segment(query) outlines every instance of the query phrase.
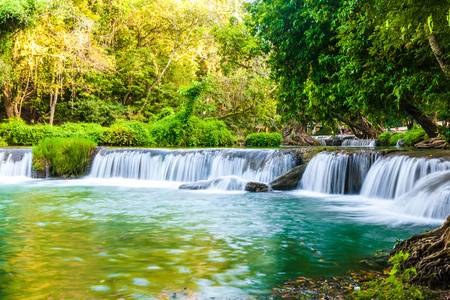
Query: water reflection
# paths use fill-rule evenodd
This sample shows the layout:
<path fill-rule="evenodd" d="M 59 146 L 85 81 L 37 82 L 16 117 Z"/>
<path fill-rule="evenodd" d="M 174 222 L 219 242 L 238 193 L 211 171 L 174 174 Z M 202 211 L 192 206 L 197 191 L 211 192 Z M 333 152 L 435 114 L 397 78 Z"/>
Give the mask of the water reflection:
<path fill-rule="evenodd" d="M 247 193 L 236 194 L 228 193 L 221 194 L 181 191 L 174 189 L 110 187 L 94 186 L 75 187 L 36 181 L 16 186 L 0 186 L 0 241 L 1 297 L 9 299 L 89 299 L 102 297 L 140 299 L 156 298 L 165 289 L 185 287 L 212 296 L 267 294 L 277 282 L 300 275 L 311 276 L 334 275 L 364 267 L 358 261 L 376 250 L 392 246 L 397 237 L 404 237 L 434 226 L 394 227 L 366 224 L 333 207 L 326 199 L 283 193 L 253 194 Z"/>

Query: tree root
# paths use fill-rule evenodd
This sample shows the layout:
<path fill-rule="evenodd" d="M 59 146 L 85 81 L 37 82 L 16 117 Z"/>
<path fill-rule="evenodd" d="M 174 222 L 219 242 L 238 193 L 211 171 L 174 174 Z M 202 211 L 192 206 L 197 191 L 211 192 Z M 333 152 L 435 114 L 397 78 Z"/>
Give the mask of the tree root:
<path fill-rule="evenodd" d="M 442 226 L 432 231 L 422 234 L 414 236 L 396 245 L 390 255 L 392 256 L 401 251 L 409 253 L 409 257 L 405 262 L 404 268 L 408 268 L 413 267 L 417 270 L 417 274 L 410 279 L 411 283 L 427 286 L 432 289 L 440 289 L 444 290 L 449 289 L 450 285 L 450 215 Z"/>

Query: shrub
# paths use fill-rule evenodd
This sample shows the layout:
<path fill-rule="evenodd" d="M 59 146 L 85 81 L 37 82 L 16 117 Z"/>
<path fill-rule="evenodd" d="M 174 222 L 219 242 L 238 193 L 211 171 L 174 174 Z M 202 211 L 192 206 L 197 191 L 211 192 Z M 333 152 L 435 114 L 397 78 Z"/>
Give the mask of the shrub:
<path fill-rule="evenodd" d="M 77 137 L 72 138 L 47 138 L 41 141 L 38 145 L 33 148 L 33 168 L 37 170 L 44 170 L 48 167 L 52 175 L 63 177 L 78 176 L 84 174 L 88 167 L 96 145 L 96 143 L 88 139 Z"/>
<path fill-rule="evenodd" d="M 389 138 L 389 141 L 390 145 L 396 146 L 395 145 L 397 144 L 398 140 L 403 139 L 405 135 L 404 133 L 397 133 L 393 135 Z"/>
<path fill-rule="evenodd" d="M 379 135 L 380 144 L 384 146 L 386 146 L 390 145 L 389 140 L 392 135 L 392 133 L 388 131 L 389 132 L 385 132 Z"/>
<path fill-rule="evenodd" d="M 6 141 L 1 137 L 0 138 L 0 147 L 7 147 L 8 145 Z"/>
<path fill-rule="evenodd" d="M 214 120 L 203 120 L 192 115 L 186 122 L 182 122 L 181 118 L 179 118 L 179 114 L 176 115 L 170 115 L 155 123 L 153 125 L 150 132 L 156 143 L 163 146 L 208 146 L 213 147 L 231 145 L 233 140 L 232 136 L 230 132 L 222 121 Z"/>
<path fill-rule="evenodd" d="M 404 261 L 408 258 L 409 254 L 401 251 L 388 261 L 393 264 L 393 266 L 388 278 L 371 281 L 363 285 L 361 291 L 357 291 L 352 294 L 357 299 L 421 299 L 425 299 L 423 294 L 424 288 L 408 284 L 408 281 L 412 275 L 418 274 L 415 268 L 404 268 Z"/>
<path fill-rule="evenodd" d="M 282 142 L 282 138 L 281 134 L 277 133 L 254 133 L 256 134 L 252 134 L 248 135 L 245 143 L 247 146 L 258 147 L 279 147 Z"/>
<path fill-rule="evenodd" d="M 425 131 L 423 129 L 419 128 L 415 129 L 413 129 L 406 132 L 404 137 L 403 138 L 404 143 L 409 146 L 412 146 L 420 142 L 429 138 Z"/>

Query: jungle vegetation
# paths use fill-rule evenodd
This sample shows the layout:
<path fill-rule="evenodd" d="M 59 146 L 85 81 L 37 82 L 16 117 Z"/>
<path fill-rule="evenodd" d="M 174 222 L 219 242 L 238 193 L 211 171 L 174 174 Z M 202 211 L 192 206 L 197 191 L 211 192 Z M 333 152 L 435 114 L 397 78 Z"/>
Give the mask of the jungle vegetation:
<path fill-rule="evenodd" d="M 3 0 L 0 5 L 0 119 L 10 119 L 1 126 L 3 141 L 12 142 L 14 134 L 33 135 L 25 144 L 37 144 L 42 138 L 55 138 L 67 135 L 49 127 L 56 125 L 86 130 L 96 128 L 93 142 L 109 145 L 156 145 L 213 146 L 234 144 L 237 140 L 234 135 L 253 133 L 255 126 L 265 126 L 275 133 L 294 121 L 305 125 L 321 123 L 332 128 L 345 123 L 358 137 L 375 138 L 388 127 L 415 122 L 431 137 L 447 132 L 450 113 L 450 1 L 370 0 L 251 0 Z M 129 133 L 133 130 L 147 136 L 144 141 L 132 140 Z M 25 131 L 12 133 L 4 130 L 17 126 Z M 30 124 L 32 133 L 25 133 Z M 194 93 L 201 86 L 201 93 Z"/>

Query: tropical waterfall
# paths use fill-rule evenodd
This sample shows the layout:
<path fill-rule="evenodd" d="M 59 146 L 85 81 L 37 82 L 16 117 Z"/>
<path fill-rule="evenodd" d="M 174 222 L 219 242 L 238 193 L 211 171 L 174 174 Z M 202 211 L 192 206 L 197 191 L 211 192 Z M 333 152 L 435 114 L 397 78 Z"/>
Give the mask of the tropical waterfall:
<path fill-rule="evenodd" d="M 331 194 L 355 194 L 359 192 L 363 181 L 372 164 L 381 156 L 379 152 L 371 152 L 362 151 L 353 153 L 341 152 L 336 152 L 332 153 L 326 152 L 322 152 L 316 155 L 309 163 L 306 169 L 301 182 L 301 188 L 312 191 Z"/>
<path fill-rule="evenodd" d="M 0 149 L 0 176 L 5 177 L 15 176 L 30 177 L 32 176 L 32 153 L 30 149 Z"/>
<path fill-rule="evenodd" d="M 347 153 L 337 152 L 333 153 L 323 152 L 315 156 L 308 165 L 301 181 L 300 188 L 316 192 L 332 194 L 354 194 L 358 192 L 358 188 L 362 182 L 360 195 L 369 198 L 392 199 L 391 210 L 403 214 L 436 219 L 445 219 L 450 213 L 450 161 L 438 158 L 419 158 L 402 155 L 382 157 L 374 152 L 365 152 Z"/>
<path fill-rule="evenodd" d="M 440 159 L 435 159 L 417 158 L 405 156 L 388 157 L 377 162 L 370 170 L 364 182 L 361 192 L 363 196 L 374 198 L 395 199 L 412 190 L 418 180 L 432 173 L 450 169 L 450 161 L 444 161 Z"/>
<path fill-rule="evenodd" d="M 117 150 L 101 150 L 95 157 L 91 169 L 90 177 L 97 178 L 110 178 L 114 177 L 161 181 L 194 182 L 201 180 L 209 180 L 232 176 L 247 181 L 269 182 L 297 165 L 297 155 L 295 150 L 261 150 L 239 149 L 205 149 L 183 150 L 135 149 L 119 149 Z"/>
<path fill-rule="evenodd" d="M 376 141 L 372 139 L 346 139 L 348 140 L 344 140 L 342 144 L 342 147 L 376 147 Z"/>

